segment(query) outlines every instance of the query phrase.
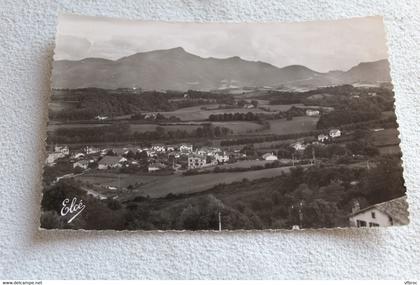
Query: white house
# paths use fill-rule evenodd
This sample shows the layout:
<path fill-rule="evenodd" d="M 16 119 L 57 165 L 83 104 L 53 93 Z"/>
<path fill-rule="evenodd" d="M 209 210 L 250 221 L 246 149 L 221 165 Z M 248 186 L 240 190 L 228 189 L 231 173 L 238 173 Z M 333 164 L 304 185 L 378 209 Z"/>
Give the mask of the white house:
<path fill-rule="evenodd" d="M 97 120 L 104 120 L 108 119 L 108 116 L 101 116 L 99 115 L 94 118 Z"/>
<path fill-rule="evenodd" d="M 172 152 L 175 151 L 176 147 L 172 145 L 168 145 L 167 147 L 166 145 L 166 149 L 168 152 Z"/>
<path fill-rule="evenodd" d="M 78 168 L 86 169 L 88 168 L 89 162 L 88 160 L 81 160 L 79 161 L 78 161 L 74 163 L 73 164 L 73 168 L 80 167 Z"/>
<path fill-rule="evenodd" d="M 78 159 L 86 157 L 85 156 L 85 154 L 83 153 L 75 153 L 73 156 L 73 158 Z"/>
<path fill-rule="evenodd" d="M 297 151 L 302 151 L 306 149 L 306 145 L 302 142 L 296 142 L 292 144 L 289 146 L 293 148 Z"/>
<path fill-rule="evenodd" d="M 64 155 L 69 155 L 69 150 L 68 146 L 55 146 L 54 148 L 54 152 L 56 153 L 60 153 Z"/>
<path fill-rule="evenodd" d="M 56 160 L 60 158 L 66 157 L 65 156 L 65 155 L 61 153 L 53 152 L 55 153 L 52 153 L 48 154 L 46 161 L 46 164 L 50 166 L 54 165 Z"/>
<path fill-rule="evenodd" d="M 221 153 L 216 153 L 214 156 L 215 160 L 219 163 L 225 163 L 229 161 L 229 156 L 224 152 L 219 152 Z"/>
<path fill-rule="evenodd" d="M 191 144 L 181 144 L 179 148 L 180 152 L 189 153 L 193 152 L 193 145 Z"/>
<path fill-rule="evenodd" d="M 320 111 L 318 110 L 307 109 L 306 111 L 306 115 L 309 116 L 318 116 L 320 115 Z"/>
<path fill-rule="evenodd" d="M 160 145 L 154 145 L 152 146 L 152 150 L 158 152 L 166 152 L 166 147 L 164 145 L 158 144 Z"/>
<path fill-rule="evenodd" d="M 351 227 L 373 227 L 397 225 L 405 225 L 409 223 L 408 215 L 408 205 L 406 201 L 406 196 L 401 197 L 385 202 L 373 205 L 363 209 L 358 208 L 358 202 L 355 203 L 352 214 L 349 215 L 349 222 Z"/>
<path fill-rule="evenodd" d="M 267 153 L 263 155 L 262 158 L 267 161 L 273 161 L 278 160 L 278 157 L 272 153 Z"/>
<path fill-rule="evenodd" d="M 197 155 L 191 155 L 189 156 L 188 157 L 188 169 L 193 169 L 205 167 L 207 166 L 207 161 L 205 156 Z"/>
<path fill-rule="evenodd" d="M 95 147 L 87 146 L 85 147 L 83 148 L 85 149 L 83 149 L 86 154 L 95 154 L 100 152 L 100 149 Z"/>
<path fill-rule="evenodd" d="M 332 138 L 339 137 L 341 136 L 341 131 L 338 129 L 331 129 L 329 132 L 329 136 Z"/>
<path fill-rule="evenodd" d="M 329 140 L 329 136 L 324 134 L 319 134 L 317 138 L 319 142 L 324 142 Z"/>
<path fill-rule="evenodd" d="M 216 154 L 221 152 L 221 149 L 216 147 L 203 147 L 196 151 L 198 155 L 204 155 L 215 156 Z"/>
<path fill-rule="evenodd" d="M 103 149 L 100 151 L 100 155 L 103 156 L 107 154 L 110 150 L 111 149 Z"/>
<path fill-rule="evenodd" d="M 156 119 L 157 115 L 156 113 L 147 113 L 149 114 L 145 114 L 144 118 L 147 119 L 154 119 L 152 120 Z"/>

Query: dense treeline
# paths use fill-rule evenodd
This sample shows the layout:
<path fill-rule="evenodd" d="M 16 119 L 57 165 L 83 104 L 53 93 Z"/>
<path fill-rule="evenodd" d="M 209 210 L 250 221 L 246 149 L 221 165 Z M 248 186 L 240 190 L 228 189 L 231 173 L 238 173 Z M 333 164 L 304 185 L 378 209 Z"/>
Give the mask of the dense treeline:
<path fill-rule="evenodd" d="M 151 122 L 149 121 L 156 122 L 177 122 L 181 121 L 178 117 L 174 116 L 170 116 L 168 117 L 158 113 L 154 115 L 149 115 L 142 113 L 137 113 L 130 116 L 131 121 L 132 120 L 139 121 Z"/>
<path fill-rule="evenodd" d="M 223 146 L 242 145 L 247 144 L 258 143 L 274 141 L 292 139 L 307 137 L 317 135 L 323 131 L 310 131 L 312 132 L 297 133 L 293 134 L 277 135 L 272 135 L 253 137 L 249 137 L 234 139 L 226 140 L 222 140 L 220 144 Z"/>
<path fill-rule="evenodd" d="M 209 101 L 222 104 L 235 102 L 231 95 L 224 95 L 206 92 L 194 91 L 190 91 L 183 93 L 172 91 L 163 92 L 153 91 L 145 91 L 129 89 L 122 89 L 110 90 L 95 88 L 87 88 L 83 89 L 55 90 L 51 101 L 56 103 L 65 102 L 72 102 L 73 108 L 56 111 L 50 110 L 50 119 L 57 120 L 84 120 L 93 119 L 97 115 L 111 117 L 136 113 L 143 111 L 158 112 L 171 111 L 176 109 L 209 103 Z M 183 100 L 170 100 L 175 98 L 180 98 Z"/>
<path fill-rule="evenodd" d="M 259 121 L 261 117 L 261 114 L 250 112 L 245 113 L 241 113 L 237 112 L 238 113 L 231 113 L 215 114 L 211 114 L 209 117 L 209 121 Z"/>
<path fill-rule="evenodd" d="M 339 105 L 336 105 L 334 110 L 328 113 L 322 114 L 320 120 L 318 121 L 317 128 L 321 129 L 325 128 L 334 127 L 346 124 L 352 124 L 360 122 L 363 122 L 380 119 L 382 112 L 392 110 L 393 102 L 387 102 L 377 97 L 366 97 L 364 98 L 342 100 Z"/>
<path fill-rule="evenodd" d="M 298 116 L 304 116 L 307 109 L 301 108 L 293 107 L 286 111 L 280 111 L 274 114 L 270 114 L 259 112 L 261 113 L 253 112 L 241 113 L 239 112 L 233 113 L 213 114 L 209 115 L 208 121 L 254 121 L 261 122 L 265 120 L 271 120 L 287 118 L 285 119 L 291 119 Z"/>
<path fill-rule="evenodd" d="M 50 133 L 47 138 L 47 143 L 82 143 L 105 142 L 132 141 L 141 141 L 146 142 L 158 140 L 183 139 L 186 138 L 218 138 L 226 136 L 232 132 L 229 128 L 217 126 L 213 126 L 212 124 L 204 124 L 194 130 L 189 132 L 185 130 L 178 129 L 174 131 L 172 130 L 167 130 L 163 127 L 159 126 L 153 131 L 141 132 L 130 132 L 130 125 L 125 123 L 118 123 L 100 127 L 90 127 L 68 128 L 60 128 L 55 131 Z"/>
<path fill-rule="evenodd" d="M 362 97 L 368 96 L 369 94 L 375 93 L 378 100 L 392 101 L 394 96 L 392 90 L 392 86 L 388 86 L 384 85 L 380 87 L 362 88 L 349 85 L 345 85 L 324 87 L 303 92 L 281 91 L 277 91 L 273 90 L 269 91 L 266 98 L 269 99 L 271 104 L 296 104 L 301 103 L 309 106 L 315 102 L 319 105 L 329 106 L 333 106 L 337 100 L 345 99 L 355 95 Z M 310 96 L 315 95 L 326 95 L 333 95 L 319 100 L 315 100 Z"/>

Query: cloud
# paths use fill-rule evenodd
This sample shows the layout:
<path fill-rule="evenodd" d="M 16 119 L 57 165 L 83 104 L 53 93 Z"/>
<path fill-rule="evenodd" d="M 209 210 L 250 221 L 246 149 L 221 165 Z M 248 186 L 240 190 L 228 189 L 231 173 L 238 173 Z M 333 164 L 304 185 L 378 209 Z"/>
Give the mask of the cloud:
<path fill-rule="evenodd" d="M 331 21 L 325 21 L 290 23 L 244 23 L 240 24 L 204 23 L 181 23 L 133 21 L 99 17 L 71 16 L 60 16 L 55 59 L 81 59 L 87 57 L 101 57 L 114 60 L 134 53 L 160 49 L 167 49 L 180 46 L 189 52 L 204 57 L 212 57 L 223 58 L 237 56 L 249 60 L 267 62 L 280 67 L 295 64 L 303 65 L 318 71 L 326 71 L 339 69 L 345 70 L 363 61 L 372 61 L 388 57 L 385 42 L 385 33 L 381 17 L 370 17 Z"/>

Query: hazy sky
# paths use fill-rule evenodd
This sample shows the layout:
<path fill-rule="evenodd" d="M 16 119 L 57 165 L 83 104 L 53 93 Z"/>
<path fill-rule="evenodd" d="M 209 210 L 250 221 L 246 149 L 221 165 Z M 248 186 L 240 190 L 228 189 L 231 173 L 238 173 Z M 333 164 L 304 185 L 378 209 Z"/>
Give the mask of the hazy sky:
<path fill-rule="evenodd" d="M 62 15 L 59 20 L 54 60 L 64 59 L 77 60 L 88 57 L 100 57 L 114 60 L 129 55 L 140 52 L 178 47 L 182 47 L 188 52 L 204 57 L 211 57 L 222 58 L 237 56 L 247 60 L 267 62 L 279 67 L 295 64 L 304 65 L 317 71 L 324 72 L 332 70 L 346 70 L 361 62 L 372 61 L 387 58 L 387 50 L 385 42 L 385 32 L 381 17 L 368 17 L 345 20 L 287 23 L 189 23 L 149 22 L 115 19 L 111 18 Z"/>

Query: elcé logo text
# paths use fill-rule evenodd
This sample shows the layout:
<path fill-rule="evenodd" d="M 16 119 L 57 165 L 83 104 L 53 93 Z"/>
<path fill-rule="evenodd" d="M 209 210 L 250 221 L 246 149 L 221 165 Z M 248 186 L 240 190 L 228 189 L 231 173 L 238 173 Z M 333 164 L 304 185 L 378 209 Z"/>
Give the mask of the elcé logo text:
<path fill-rule="evenodd" d="M 85 208 L 86 207 L 81 199 L 78 203 L 76 197 L 74 197 L 71 201 L 67 198 L 63 200 L 62 205 L 61 212 L 61 216 L 65 216 L 69 215 L 74 214 L 68 221 L 67 223 L 71 223 Z"/>

